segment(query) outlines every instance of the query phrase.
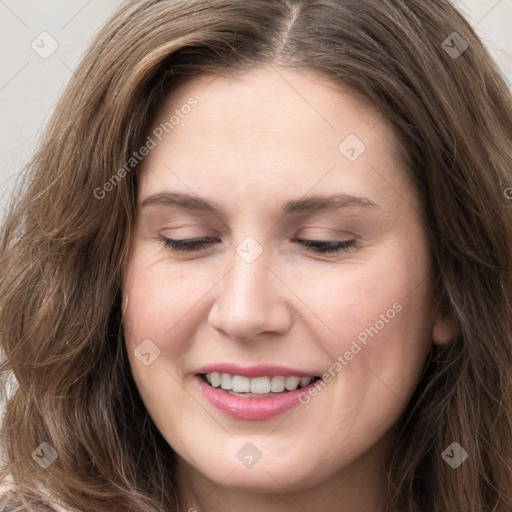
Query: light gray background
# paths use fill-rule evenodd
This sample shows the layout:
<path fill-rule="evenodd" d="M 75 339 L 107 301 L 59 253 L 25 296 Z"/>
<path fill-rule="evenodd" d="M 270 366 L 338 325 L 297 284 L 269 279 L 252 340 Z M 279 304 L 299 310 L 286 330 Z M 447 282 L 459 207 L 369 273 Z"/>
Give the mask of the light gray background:
<path fill-rule="evenodd" d="M 117 0 L 0 0 L 0 218 L 9 192 L 20 170 L 27 162 L 34 150 L 44 127 L 54 107 L 55 101 L 63 90 L 80 58 L 93 36 L 121 1 Z M 467 16 L 502 67 L 511 84 L 512 82 L 512 0 L 462 0 L 455 2 Z M 46 59 L 41 58 L 31 47 L 33 40 L 48 49 L 51 41 L 41 42 L 41 32 L 47 32 L 59 43 L 56 51 Z"/>

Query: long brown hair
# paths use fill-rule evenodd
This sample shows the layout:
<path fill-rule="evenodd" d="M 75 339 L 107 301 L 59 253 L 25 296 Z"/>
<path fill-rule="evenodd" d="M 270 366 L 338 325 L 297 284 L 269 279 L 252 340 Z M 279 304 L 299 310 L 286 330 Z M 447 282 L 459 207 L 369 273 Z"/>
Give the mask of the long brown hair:
<path fill-rule="evenodd" d="M 433 512 L 455 511 L 510 512 L 512 508 L 512 153 L 512 100 L 503 77 L 468 23 L 447 0 L 135 0 L 124 3 L 93 42 L 64 93 L 5 218 L 0 245 L 0 340 L 5 358 L 1 368 L 4 386 L 13 374 L 18 384 L 7 400 L 1 434 L 4 476 L 10 473 L 15 486 L 11 501 L 29 510 L 49 510 L 50 499 L 38 490 L 38 485 L 78 510 L 159 512 L 176 510 L 173 452 L 149 418 L 132 379 L 123 343 L 121 295 L 128 243 L 135 213 L 136 167 L 126 170 L 126 163 L 146 139 L 156 109 L 170 89 L 190 76 L 235 73 L 260 65 L 306 68 L 327 75 L 364 95 L 390 121 L 399 136 L 410 172 L 422 192 L 429 229 L 431 252 L 441 303 L 459 321 L 460 335 L 446 347 L 433 345 L 422 378 L 400 421 L 394 457 L 388 469 L 389 491 L 386 511 Z M 455 470 L 441 455 L 455 441 L 467 451 L 468 460 Z M 45 469 L 36 460 L 51 456 L 56 459 Z"/>

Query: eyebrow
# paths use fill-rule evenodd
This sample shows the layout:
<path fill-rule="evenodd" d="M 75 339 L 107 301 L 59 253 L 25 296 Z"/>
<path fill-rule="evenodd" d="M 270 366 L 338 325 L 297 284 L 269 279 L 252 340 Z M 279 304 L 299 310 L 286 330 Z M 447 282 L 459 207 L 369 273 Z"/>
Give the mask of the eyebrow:
<path fill-rule="evenodd" d="M 328 196 L 316 196 L 303 199 L 293 200 L 289 201 L 282 206 L 282 215 L 333 210 L 349 206 L 358 206 L 375 210 L 383 211 L 383 208 L 367 198 L 342 194 Z M 145 199 L 141 205 L 143 208 L 151 205 L 178 206 L 193 211 L 203 211 L 208 213 L 217 214 L 222 213 L 222 209 L 217 204 L 206 201 L 198 197 L 187 194 L 181 193 L 162 192 L 151 196 Z"/>

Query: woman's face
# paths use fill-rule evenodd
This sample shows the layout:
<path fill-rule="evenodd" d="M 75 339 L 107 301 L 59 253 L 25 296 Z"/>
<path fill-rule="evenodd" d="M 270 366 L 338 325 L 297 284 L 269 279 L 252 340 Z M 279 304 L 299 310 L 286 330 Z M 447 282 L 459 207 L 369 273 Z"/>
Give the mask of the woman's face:
<path fill-rule="evenodd" d="M 443 343 L 451 336 L 444 317 L 434 308 L 431 269 L 421 202 L 406 171 L 396 157 L 397 143 L 389 126 L 359 99 L 315 74 L 281 69 L 257 69 L 233 79 L 198 77 L 174 90 L 158 114 L 139 176 L 138 213 L 124 286 L 125 336 L 132 372 L 146 408 L 162 434 L 178 455 L 178 472 L 235 489 L 299 492 L 335 481 L 372 482 L 372 474 L 382 474 L 381 461 L 392 452 L 392 428 L 413 393 L 432 342 Z M 166 239 L 187 240 L 207 238 L 184 252 L 165 244 Z"/>

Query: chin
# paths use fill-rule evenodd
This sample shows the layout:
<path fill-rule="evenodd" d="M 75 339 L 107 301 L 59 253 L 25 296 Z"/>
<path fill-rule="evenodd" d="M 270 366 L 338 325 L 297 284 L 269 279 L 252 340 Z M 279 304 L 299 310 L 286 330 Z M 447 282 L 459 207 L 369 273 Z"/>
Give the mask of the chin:
<path fill-rule="evenodd" d="M 218 485 L 240 491 L 264 493 L 283 492 L 283 488 L 290 492 L 303 490 L 307 487 L 312 486 L 323 481 L 328 476 L 319 471 L 320 464 L 299 464 L 285 454 L 276 457 L 268 458 L 263 457 L 251 467 L 247 467 L 237 459 L 227 460 L 224 454 L 210 455 L 201 454 L 202 459 L 199 464 L 191 465 L 188 470 L 194 474 L 198 472 L 204 477 Z M 213 462 L 212 464 L 204 464 L 204 457 Z M 309 457 L 297 455 L 297 458 L 303 461 Z"/>

